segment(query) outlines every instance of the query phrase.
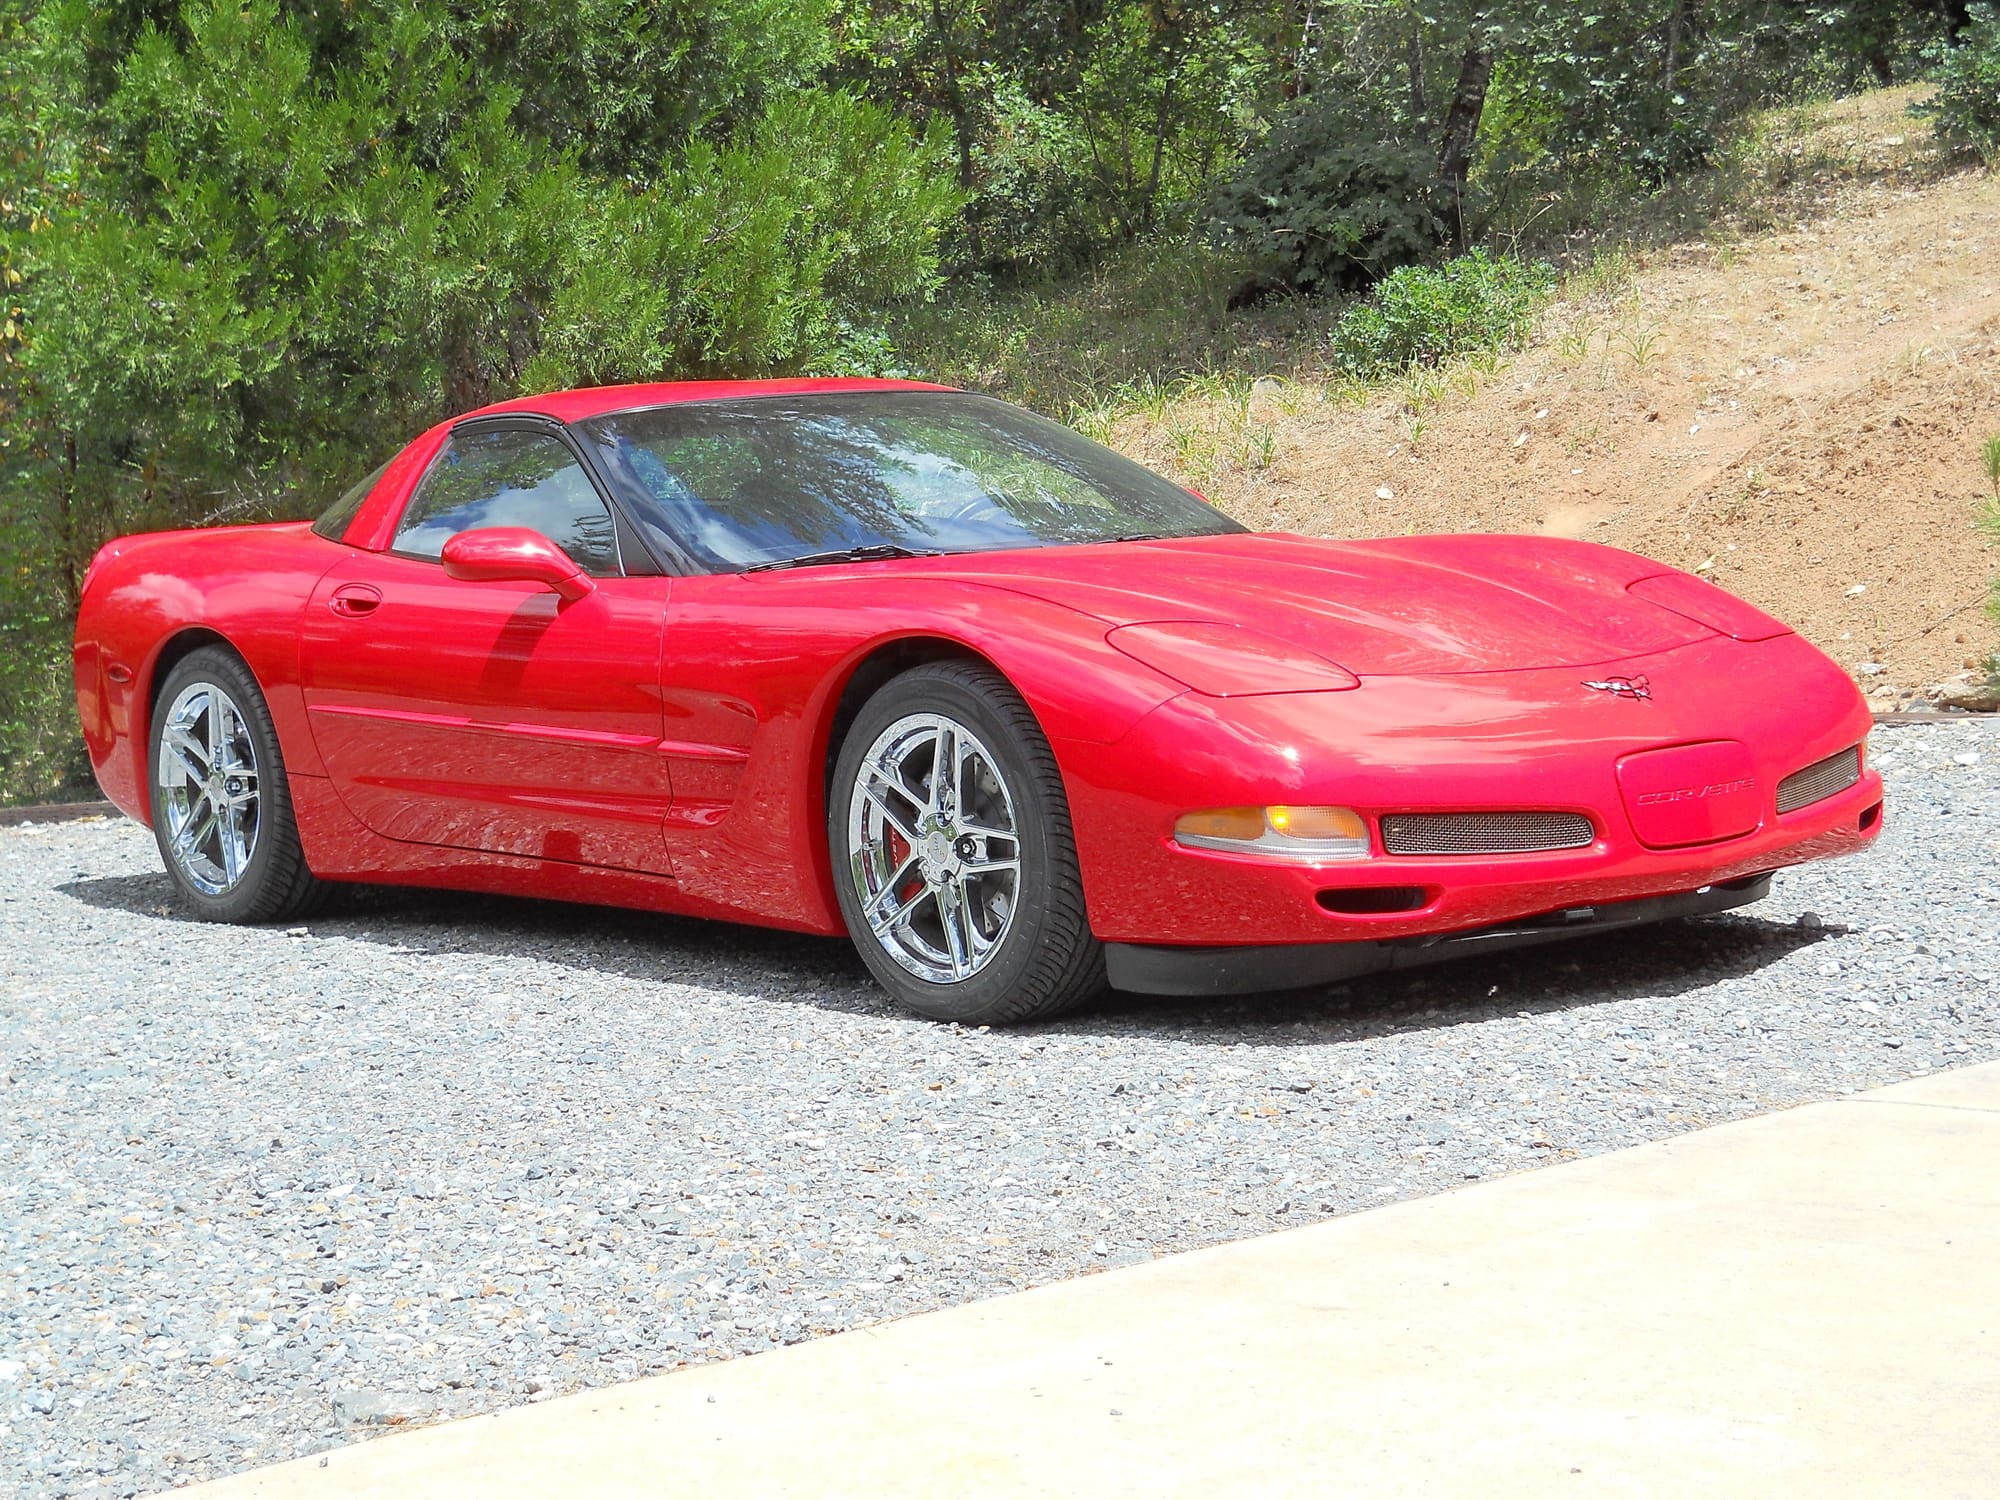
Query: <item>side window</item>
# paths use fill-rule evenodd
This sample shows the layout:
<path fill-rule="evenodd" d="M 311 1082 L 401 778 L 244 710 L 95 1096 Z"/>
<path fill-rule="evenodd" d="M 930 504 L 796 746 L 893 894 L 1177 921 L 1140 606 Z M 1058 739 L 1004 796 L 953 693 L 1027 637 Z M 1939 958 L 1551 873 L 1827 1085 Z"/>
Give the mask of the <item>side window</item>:
<path fill-rule="evenodd" d="M 604 502 L 569 449 L 554 436 L 516 429 L 487 429 L 455 434 L 429 467 L 407 505 L 392 545 L 395 552 L 426 558 L 439 558 L 445 541 L 460 532 L 489 526 L 518 526 L 535 530 L 554 542 L 587 572 L 601 576 L 621 573 L 613 522 Z"/>
<path fill-rule="evenodd" d="M 393 460 L 393 454 L 392 459 L 385 462 L 350 488 L 316 519 L 311 529 L 316 534 L 330 541 L 343 542 L 345 534 Z"/>

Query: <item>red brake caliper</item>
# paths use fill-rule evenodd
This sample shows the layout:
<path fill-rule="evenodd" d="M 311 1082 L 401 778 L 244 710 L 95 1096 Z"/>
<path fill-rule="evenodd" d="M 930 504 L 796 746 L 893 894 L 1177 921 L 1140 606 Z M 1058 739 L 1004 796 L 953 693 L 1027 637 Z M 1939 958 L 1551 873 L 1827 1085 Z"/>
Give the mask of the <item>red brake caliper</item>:
<path fill-rule="evenodd" d="M 892 827 L 884 830 L 889 853 L 889 868 L 896 869 L 911 857 L 912 846 Z M 910 899 L 922 884 L 921 874 L 912 866 L 903 881 L 895 888 L 895 897 L 899 903 Z"/>

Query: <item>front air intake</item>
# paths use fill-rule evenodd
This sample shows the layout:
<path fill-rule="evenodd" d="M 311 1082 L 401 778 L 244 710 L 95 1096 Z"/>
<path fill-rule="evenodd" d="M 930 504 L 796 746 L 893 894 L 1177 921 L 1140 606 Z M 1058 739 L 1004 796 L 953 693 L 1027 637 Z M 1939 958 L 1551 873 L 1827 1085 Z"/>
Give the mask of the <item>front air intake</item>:
<path fill-rule="evenodd" d="M 1780 781 L 1777 792 L 1777 812 L 1789 813 L 1836 795 L 1854 785 L 1860 777 L 1860 748 L 1854 746 L 1800 769 Z"/>
<path fill-rule="evenodd" d="M 1592 843 L 1596 832 L 1589 818 L 1577 814 L 1553 812 L 1493 812 L 1487 813 L 1385 815 L 1381 820 L 1384 849 L 1391 855 L 1460 855 L 1549 851 L 1583 847 Z"/>

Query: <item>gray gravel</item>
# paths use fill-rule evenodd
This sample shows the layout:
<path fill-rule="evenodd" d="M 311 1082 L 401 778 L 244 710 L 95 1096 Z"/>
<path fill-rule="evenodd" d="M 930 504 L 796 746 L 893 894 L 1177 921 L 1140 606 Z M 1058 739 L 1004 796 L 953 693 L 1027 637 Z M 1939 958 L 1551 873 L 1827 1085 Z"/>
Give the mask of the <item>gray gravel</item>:
<path fill-rule="evenodd" d="M 1874 856 L 1789 873 L 1754 911 L 1292 996 L 1200 1004 L 1124 1001 L 1028 1033 L 965 1032 L 892 1011 L 843 944 L 641 916 L 472 898 L 371 892 L 307 930 L 211 928 L 179 917 L 145 831 L 108 821 L 0 830 L 0 1494 L 133 1494 L 299 1454 L 400 1422 L 482 1410 L 758 1349 L 1594 1153 L 2000 1055 L 2000 722 L 1879 729 L 1874 746 L 1891 784 L 1889 831 Z"/>

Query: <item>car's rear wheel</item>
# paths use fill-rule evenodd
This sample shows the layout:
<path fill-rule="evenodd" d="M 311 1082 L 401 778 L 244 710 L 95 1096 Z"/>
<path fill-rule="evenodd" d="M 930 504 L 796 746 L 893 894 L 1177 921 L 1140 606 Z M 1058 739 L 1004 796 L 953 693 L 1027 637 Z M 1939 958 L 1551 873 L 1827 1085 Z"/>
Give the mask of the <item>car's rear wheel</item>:
<path fill-rule="evenodd" d="M 866 964 L 892 996 L 925 1016 L 975 1025 L 1012 1023 L 1054 1015 L 1104 987 L 1104 952 L 1089 930 L 1067 804 L 1055 759 L 1029 708 L 1000 674 L 976 663 L 948 662 L 917 667 L 890 681 L 865 705 L 848 732 L 835 765 L 828 811 L 829 843 L 843 918 Z"/>
<path fill-rule="evenodd" d="M 215 921 L 256 922 L 297 916 L 319 904 L 326 888 L 308 870 L 294 820 L 281 750 L 265 699 L 248 667 L 223 647 L 202 647 L 176 664 L 162 685 L 156 704 L 149 762 L 153 828 L 166 868 L 184 902 L 199 916 Z"/>

